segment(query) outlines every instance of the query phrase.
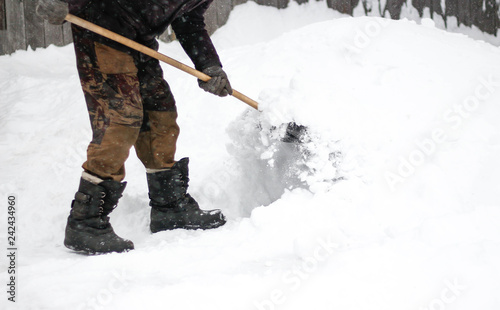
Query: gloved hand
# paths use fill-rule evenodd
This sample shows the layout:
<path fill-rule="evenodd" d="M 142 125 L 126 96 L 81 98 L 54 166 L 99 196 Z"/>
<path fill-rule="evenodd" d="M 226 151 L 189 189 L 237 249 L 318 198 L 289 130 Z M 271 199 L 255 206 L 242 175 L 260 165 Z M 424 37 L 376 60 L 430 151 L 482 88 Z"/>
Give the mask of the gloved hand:
<path fill-rule="evenodd" d="M 217 66 L 211 66 L 201 71 L 212 78 L 207 82 L 201 81 L 203 80 L 198 80 L 199 86 L 204 90 L 215 95 L 223 97 L 232 94 L 232 89 L 227 76 L 221 67 Z"/>
<path fill-rule="evenodd" d="M 36 9 L 36 13 L 41 17 L 49 22 L 50 24 L 59 25 L 63 24 L 66 16 L 69 12 L 69 8 L 67 3 L 59 0 L 39 0 Z"/>

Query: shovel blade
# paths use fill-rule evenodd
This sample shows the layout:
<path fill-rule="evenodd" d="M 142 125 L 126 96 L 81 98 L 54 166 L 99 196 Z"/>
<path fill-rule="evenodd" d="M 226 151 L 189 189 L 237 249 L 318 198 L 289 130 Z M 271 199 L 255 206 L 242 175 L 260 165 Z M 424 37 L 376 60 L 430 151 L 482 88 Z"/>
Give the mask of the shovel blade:
<path fill-rule="evenodd" d="M 294 122 L 289 122 L 287 126 L 284 137 L 282 139 L 283 142 L 288 143 L 302 143 L 307 133 L 307 127 L 298 124 Z"/>

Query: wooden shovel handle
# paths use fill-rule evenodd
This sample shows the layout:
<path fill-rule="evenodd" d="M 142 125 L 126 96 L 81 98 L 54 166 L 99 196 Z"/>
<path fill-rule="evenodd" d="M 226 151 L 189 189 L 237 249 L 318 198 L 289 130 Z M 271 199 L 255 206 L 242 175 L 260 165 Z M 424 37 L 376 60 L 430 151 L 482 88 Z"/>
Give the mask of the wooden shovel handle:
<path fill-rule="evenodd" d="M 211 79 L 211 77 L 178 61 L 145 46 L 127 38 L 80 18 L 68 13 L 68 15 L 64 18 L 69 22 L 96 33 L 102 36 L 115 41 L 142 53 L 166 63 L 195 77 L 205 82 Z M 258 102 L 255 101 L 241 93 L 233 89 L 232 96 L 242 101 L 258 111 Z"/>

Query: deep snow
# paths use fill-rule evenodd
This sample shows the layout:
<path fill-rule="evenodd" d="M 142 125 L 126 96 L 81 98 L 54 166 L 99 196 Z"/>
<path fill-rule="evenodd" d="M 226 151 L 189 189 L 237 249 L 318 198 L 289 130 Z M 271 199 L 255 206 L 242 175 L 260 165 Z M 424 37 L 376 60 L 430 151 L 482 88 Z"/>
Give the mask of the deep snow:
<path fill-rule="evenodd" d="M 500 172 L 500 106 L 500 50 L 495 46 L 434 28 L 433 22 L 390 21 L 373 17 L 349 18 L 324 8 L 324 1 L 299 6 L 292 2 L 287 10 L 278 10 L 249 3 L 236 7 L 226 25 L 212 36 L 234 88 L 260 101 L 262 113 L 252 111 L 234 98 L 217 98 L 199 90 L 195 79 L 164 65 L 164 71 L 178 102 L 181 131 L 177 158 L 191 157 L 191 192 L 205 209 L 222 208 L 231 220 L 224 227 L 210 231 L 177 231 L 149 234 L 147 189 L 144 170 L 132 151 L 126 166 L 128 186 L 119 208 L 111 216 L 116 233 L 134 241 L 136 248 L 133 252 L 89 257 L 73 253 L 62 246 L 63 232 L 71 201 L 77 188 L 90 131 L 71 46 L 18 53 L 0 57 L 0 122 L 1 198 L 6 206 L 8 193 L 18 195 L 18 293 L 16 305 L 8 302 L 6 292 L 0 300 L 1 309 L 125 309 L 148 308 L 183 309 L 397 309 L 500 309 L 500 185 L 496 177 Z M 278 142 L 280 131 L 270 129 L 292 120 L 309 127 L 309 140 L 299 147 Z M 177 43 L 161 44 L 161 51 L 183 62 L 189 62 Z M 2 249 L 6 249 L 6 211 L 1 213 Z M 1 283 L 7 283 L 7 272 L 0 273 Z M 1 269 L 6 271 L 7 261 L 3 254 Z M 256 26 L 255 16 L 264 16 Z"/>

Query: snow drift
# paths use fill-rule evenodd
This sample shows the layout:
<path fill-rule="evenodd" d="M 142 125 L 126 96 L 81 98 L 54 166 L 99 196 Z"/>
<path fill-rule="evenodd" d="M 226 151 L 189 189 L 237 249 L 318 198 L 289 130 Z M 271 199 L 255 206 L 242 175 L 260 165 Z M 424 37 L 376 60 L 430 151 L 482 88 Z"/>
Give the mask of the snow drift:
<path fill-rule="evenodd" d="M 137 249 L 129 253 L 89 257 L 74 254 L 62 246 L 65 221 L 74 192 L 77 188 L 90 131 L 74 63 L 72 47 L 22 52 L 0 57 L 1 121 L 0 135 L 1 187 L 2 198 L 13 192 L 18 198 L 18 301 L 15 305 L 2 298 L 2 309 L 133 309 L 138 308 L 199 309 L 495 309 L 499 307 L 500 271 L 500 183 L 495 180 L 500 171 L 499 78 L 500 50 L 492 45 L 437 29 L 426 19 L 421 26 L 409 21 L 390 21 L 371 17 L 342 19 L 316 2 L 279 11 L 249 3 L 236 8 L 225 27 L 217 31 L 213 37 L 233 87 L 261 102 L 261 112 L 250 111 L 235 99 L 220 99 L 201 92 L 194 79 L 165 65 L 164 70 L 178 103 L 181 132 L 177 157 L 191 157 L 191 193 L 205 209 L 220 207 L 231 219 L 224 227 L 211 231 L 172 231 L 151 235 L 148 231 L 147 189 L 144 170 L 133 153 L 126 165 L 128 186 L 119 208 L 111 216 L 117 234 L 134 241 Z M 300 146 L 280 143 L 280 130 L 270 130 L 292 120 L 309 128 L 308 140 Z M 177 43 L 162 45 L 160 51 L 188 63 Z M 262 21 L 264 34 L 251 32 L 255 14 L 270 17 Z M 307 21 L 323 21 L 307 25 L 299 22 L 300 12 Z M 272 29 L 286 26 L 287 32 L 273 33 Z M 246 40 L 233 39 L 245 32 Z M 6 260 L 1 261 L 2 270 L 6 270 Z M 6 223 L 5 211 L 0 224 Z"/>

